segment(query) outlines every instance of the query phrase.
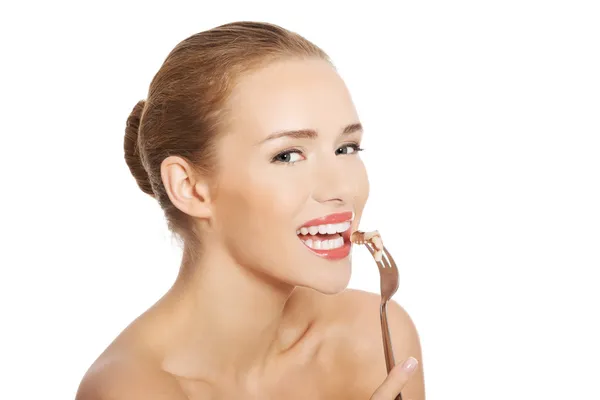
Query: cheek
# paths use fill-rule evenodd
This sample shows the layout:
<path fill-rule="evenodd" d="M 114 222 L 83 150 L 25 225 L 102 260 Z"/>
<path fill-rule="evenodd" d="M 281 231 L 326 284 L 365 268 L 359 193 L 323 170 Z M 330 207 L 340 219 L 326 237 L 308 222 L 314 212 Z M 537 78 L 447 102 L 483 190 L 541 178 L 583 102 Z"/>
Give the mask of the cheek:
<path fill-rule="evenodd" d="M 354 166 L 352 176 L 353 204 L 355 211 L 355 219 L 353 223 L 352 230 L 357 230 L 362 216 L 362 214 L 369 196 L 370 190 L 370 185 L 366 169 L 362 161 L 360 161 Z"/>
<path fill-rule="evenodd" d="M 358 159 L 357 163 L 353 165 L 352 172 L 351 174 L 352 178 L 354 198 L 355 207 L 362 209 L 364 207 L 369 196 L 370 189 L 370 185 L 366 168 L 362 160 Z"/>
<path fill-rule="evenodd" d="M 220 190 L 216 210 L 217 225 L 222 242 L 238 263 L 263 272 L 282 280 L 288 279 L 300 246 L 296 236 L 294 223 L 297 219 L 298 212 L 306 205 L 306 195 L 295 185 L 291 185 L 284 180 L 276 182 L 263 178 L 258 178 L 254 175 L 231 181 Z"/>
<path fill-rule="evenodd" d="M 223 179 L 216 204 L 218 224 L 227 236 L 238 238 L 242 236 L 245 243 L 257 241 L 277 240 L 283 234 L 295 233 L 293 223 L 296 217 L 306 202 L 307 194 L 303 192 L 303 185 L 299 185 L 291 179 L 284 179 L 264 173 L 238 174 L 230 179 Z"/>

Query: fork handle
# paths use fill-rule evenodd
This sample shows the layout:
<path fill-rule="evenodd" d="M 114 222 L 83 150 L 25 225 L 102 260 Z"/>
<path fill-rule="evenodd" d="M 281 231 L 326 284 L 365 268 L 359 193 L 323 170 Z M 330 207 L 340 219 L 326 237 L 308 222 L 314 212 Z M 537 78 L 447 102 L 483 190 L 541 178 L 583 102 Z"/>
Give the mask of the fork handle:
<path fill-rule="evenodd" d="M 388 375 L 395 365 L 393 350 L 387 317 L 387 301 L 381 303 L 380 308 L 381 329 L 383 346 L 386 365 Z M 400 392 L 394 400 L 402 400 L 402 396 Z"/>

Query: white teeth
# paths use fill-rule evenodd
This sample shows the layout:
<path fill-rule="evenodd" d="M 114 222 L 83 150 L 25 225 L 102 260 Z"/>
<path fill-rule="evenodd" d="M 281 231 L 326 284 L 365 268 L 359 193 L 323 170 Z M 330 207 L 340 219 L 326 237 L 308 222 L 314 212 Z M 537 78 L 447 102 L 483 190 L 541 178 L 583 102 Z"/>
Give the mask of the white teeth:
<path fill-rule="evenodd" d="M 315 226 L 303 227 L 296 231 L 297 234 L 307 235 L 308 234 L 314 235 L 319 234 L 330 234 L 341 233 L 347 231 L 351 225 L 351 221 L 344 222 L 335 224 L 326 224 Z"/>
<path fill-rule="evenodd" d="M 334 225 L 337 232 L 343 232 L 350 228 L 350 224 L 351 226 L 350 222 L 342 222 L 344 223 L 339 223 Z"/>
<path fill-rule="evenodd" d="M 342 247 L 344 244 L 344 240 L 341 236 L 335 239 L 325 240 L 322 241 L 309 239 L 303 242 L 308 246 L 313 249 L 320 250 L 330 250 Z"/>
<path fill-rule="evenodd" d="M 337 225 L 339 224 L 329 224 L 327 225 L 326 226 L 326 231 L 325 233 L 329 234 L 333 234 L 337 233 Z"/>

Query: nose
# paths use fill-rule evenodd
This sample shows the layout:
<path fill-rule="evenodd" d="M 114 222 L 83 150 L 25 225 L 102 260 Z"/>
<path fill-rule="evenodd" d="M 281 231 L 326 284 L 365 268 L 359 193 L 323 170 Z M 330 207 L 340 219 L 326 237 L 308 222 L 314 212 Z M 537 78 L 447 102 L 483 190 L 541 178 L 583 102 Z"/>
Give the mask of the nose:
<path fill-rule="evenodd" d="M 313 183 L 314 181 L 313 198 L 320 203 L 331 202 L 343 205 L 350 203 L 354 193 L 354 183 L 352 179 L 352 174 L 347 163 L 334 156 L 331 161 L 319 163 L 313 172 Z"/>

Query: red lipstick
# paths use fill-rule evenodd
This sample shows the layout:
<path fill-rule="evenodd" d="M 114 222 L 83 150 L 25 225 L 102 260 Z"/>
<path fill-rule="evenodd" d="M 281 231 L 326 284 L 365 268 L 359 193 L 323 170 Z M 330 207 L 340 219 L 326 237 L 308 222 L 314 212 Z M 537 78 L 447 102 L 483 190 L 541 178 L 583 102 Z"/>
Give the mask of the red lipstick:
<path fill-rule="evenodd" d="M 313 226 L 316 225 L 331 224 L 344 222 L 349 221 L 353 219 L 353 213 L 354 212 L 350 211 L 345 212 L 330 214 L 326 216 L 310 220 L 306 222 L 298 228 Z"/>

